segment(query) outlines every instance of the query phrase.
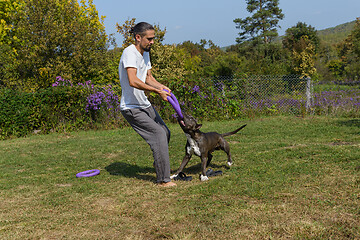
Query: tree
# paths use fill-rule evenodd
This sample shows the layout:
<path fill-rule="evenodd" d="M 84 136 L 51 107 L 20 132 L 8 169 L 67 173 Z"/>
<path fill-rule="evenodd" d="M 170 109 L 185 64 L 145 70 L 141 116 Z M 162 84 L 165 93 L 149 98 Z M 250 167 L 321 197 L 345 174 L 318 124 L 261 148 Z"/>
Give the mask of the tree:
<path fill-rule="evenodd" d="M 3 38 L 0 55 L 0 59 L 5 60 L 0 67 L 0 75 L 3 76 L 3 84 L 7 87 L 15 87 L 33 91 L 42 88 L 46 88 L 52 84 L 56 76 L 60 75 L 67 79 L 71 79 L 74 83 L 85 80 L 102 80 L 103 70 L 106 63 L 104 57 L 107 50 L 107 38 L 103 21 L 103 17 L 100 19 L 92 0 L 81 0 L 79 5 L 78 0 L 19 0 L 17 11 L 5 11 L 8 15 L 8 20 L 7 24 L 11 27 L 11 31 L 6 32 L 6 37 Z"/>
<path fill-rule="evenodd" d="M 301 76 L 301 78 L 307 78 L 311 77 L 316 73 L 315 62 L 314 63 L 315 48 L 312 43 L 309 39 L 307 35 L 303 35 L 299 41 L 299 48 L 297 49 L 293 49 L 292 56 L 294 73 Z"/>
<path fill-rule="evenodd" d="M 308 26 L 306 23 L 302 22 L 298 22 L 295 26 L 287 29 L 285 35 L 285 36 L 282 42 L 283 42 L 284 47 L 292 51 L 293 49 L 297 49 L 301 46 L 300 42 L 303 36 L 307 36 L 309 41 L 310 41 L 315 48 L 315 52 L 317 52 L 319 48 L 320 42 L 320 40 L 315 29 L 315 28 L 310 25 Z"/>
<path fill-rule="evenodd" d="M 18 4 L 16 0 L 1 0 L 0 3 L 0 45 L 3 45 L 4 43 L 9 41 L 8 37 L 8 33 L 12 30 L 14 30 L 12 25 L 11 22 L 11 16 L 16 13 L 20 6 L 19 3 Z"/>
<path fill-rule="evenodd" d="M 284 49 L 280 43 L 276 42 L 272 42 L 268 44 L 259 44 L 253 41 L 248 41 L 243 43 L 234 45 L 227 49 L 227 52 L 236 52 L 241 58 L 243 57 L 246 68 L 243 69 L 244 73 L 250 74 L 261 75 L 277 75 L 288 74 L 289 56 L 290 54 L 288 50 Z"/>
<path fill-rule="evenodd" d="M 315 57 L 320 45 L 320 41 L 315 28 L 302 22 L 298 22 L 295 26 L 287 29 L 285 36 L 282 42 L 284 47 L 290 51 L 291 55 L 292 67 L 291 71 L 295 74 L 301 75 L 303 77 L 309 77 L 313 76 L 316 72 L 315 63 Z"/>
<path fill-rule="evenodd" d="M 356 79 L 356 80 L 360 78 L 360 18 L 357 18 L 354 28 L 349 36 L 340 44 L 338 46 L 339 57 L 344 65 L 346 76 L 351 79 Z"/>
<path fill-rule="evenodd" d="M 182 44 L 178 45 L 178 47 L 183 49 L 190 54 L 191 58 L 186 62 L 187 69 L 191 69 L 190 72 L 193 78 L 226 75 L 230 75 L 234 74 L 239 67 L 237 65 L 239 61 L 235 56 L 230 53 L 229 54 L 223 51 L 210 40 L 201 39 L 199 43 L 193 43 L 190 41 L 183 42 Z M 230 61 L 227 64 L 226 61 Z"/>
<path fill-rule="evenodd" d="M 235 40 L 239 43 L 249 40 L 261 40 L 266 44 L 270 43 L 278 35 L 277 30 L 279 20 L 283 19 L 284 15 L 279 7 L 279 0 L 246 0 L 247 4 L 247 11 L 254 14 L 253 15 L 244 19 L 238 18 L 234 20 L 237 29 L 243 30 L 239 33 L 239 37 Z"/>
<path fill-rule="evenodd" d="M 124 24 L 123 25 L 119 25 L 119 23 L 116 23 L 117 32 L 119 32 L 123 37 L 123 41 L 122 48 L 125 48 L 132 44 L 136 43 L 135 42 L 134 38 L 130 32 L 131 28 L 135 26 L 135 24 L 136 18 L 131 18 L 133 19 L 126 20 Z"/>

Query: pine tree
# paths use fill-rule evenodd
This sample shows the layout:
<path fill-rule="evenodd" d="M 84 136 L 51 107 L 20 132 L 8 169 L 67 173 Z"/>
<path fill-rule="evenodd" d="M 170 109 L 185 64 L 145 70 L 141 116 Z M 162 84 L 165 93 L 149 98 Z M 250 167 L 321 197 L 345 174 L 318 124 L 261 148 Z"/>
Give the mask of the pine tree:
<path fill-rule="evenodd" d="M 235 40 L 239 43 L 250 40 L 262 40 L 266 44 L 271 42 L 278 35 L 277 30 L 279 20 L 283 19 L 284 15 L 279 7 L 279 0 L 247 0 L 247 11 L 254 14 L 253 15 L 244 19 L 238 18 L 234 20 L 237 29 L 243 30 L 239 33 L 239 37 Z"/>

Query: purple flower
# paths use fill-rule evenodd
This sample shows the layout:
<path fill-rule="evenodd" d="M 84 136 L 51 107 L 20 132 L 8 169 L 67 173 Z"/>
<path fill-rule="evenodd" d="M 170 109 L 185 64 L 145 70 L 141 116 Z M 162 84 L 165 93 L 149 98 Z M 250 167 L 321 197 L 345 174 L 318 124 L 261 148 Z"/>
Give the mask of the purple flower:
<path fill-rule="evenodd" d="M 200 90 L 200 87 L 197 85 L 195 85 L 192 90 L 192 93 L 198 92 L 199 94 Z"/>
<path fill-rule="evenodd" d="M 59 77 L 56 77 L 56 79 L 55 83 L 52 84 L 52 87 L 65 86 L 73 86 L 72 82 L 69 80 L 64 80 L 61 76 L 57 76 Z"/>

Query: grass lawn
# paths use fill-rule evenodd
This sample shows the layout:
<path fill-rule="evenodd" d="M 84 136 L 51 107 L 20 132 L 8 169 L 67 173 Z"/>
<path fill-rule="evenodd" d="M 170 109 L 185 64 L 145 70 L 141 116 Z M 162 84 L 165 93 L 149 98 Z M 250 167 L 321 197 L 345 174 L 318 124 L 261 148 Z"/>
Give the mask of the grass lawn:
<path fill-rule="evenodd" d="M 269 117 L 261 119 L 203 123 L 203 131 L 227 132 L 247 123 L 247 127 L 236 135 L 228 137 L 234 162 L 232 169 L 226 169 L 226 153 L 216 151 L 210 168 L 223 171 L 224 175 L 211 178 L 206 182 L 199 182 L 200 160 L 194 156 L 185 170 L 186 175 L 194 176 L 192 182 L 179 182 L 176 188 L 163 189 L 155 185 L 155 174 L 152 164 L 152 154 L 147 144 L 130 128 L 116 130 L 79 132 L 66 134 L 35 135 L 30 137 L 0 141 L 0 239 L 214 239 L 360 239 L 360 119 L 313 117 L 300 118 L 292 117 Z M 169 124 L 172 134 L 170 145 L 171 166 L 174 171 L 180 164 L 183 156 L 186 139 L 178 125 Z M 102 170 L 100 175 L 87 178 L 75 178 L 76 173 L 95 168 Z"/>

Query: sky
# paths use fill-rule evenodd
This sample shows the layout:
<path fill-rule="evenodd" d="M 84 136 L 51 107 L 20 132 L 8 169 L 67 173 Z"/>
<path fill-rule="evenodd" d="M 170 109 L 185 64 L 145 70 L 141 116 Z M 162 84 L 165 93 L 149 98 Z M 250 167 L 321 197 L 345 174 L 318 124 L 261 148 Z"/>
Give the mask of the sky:
<path fill-rule="evenodd" d="M 236 43 L 236 39 L 239 31 L 236 26 L 233 20 L 237 18 L 245 18 L 251 15 L 246 9 L 246 0 L 224 0 L 220 1 L 208 0 L 182 0 L 178 1 L 166 0 L 155 0 L 151 1 L 139 0 L 134 1 L 112 0 L 93 0 L 99 15 L 106 16 L 104 23 L 107 34 L 114 34 L 118 44 L 121 45 L 122 41 L 122 36 L 116 32 L 116 23 L 123 24 L 127 20 L 136 18 L 136 23 L 144 21 L 154 25 L 159 25 L 161 30 L 166 29 L 164 44 L 179 44 L 185 41 L 190 41 L 194 43 L 199 43 L 201 39 L 210 40 L 216 45 L 220 47 L 225 47 Z M 360 16 L 360 0 L 279 0 L 279 6 L 285 16 L 284 19 L 279 21 L 280 28 L 278 30 L 279 35 L 283 35 L 287 29 L 294 26 L 299 22 L 304 22 L 318 30 L 324 29 L 355 20 Z"/>

